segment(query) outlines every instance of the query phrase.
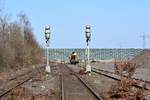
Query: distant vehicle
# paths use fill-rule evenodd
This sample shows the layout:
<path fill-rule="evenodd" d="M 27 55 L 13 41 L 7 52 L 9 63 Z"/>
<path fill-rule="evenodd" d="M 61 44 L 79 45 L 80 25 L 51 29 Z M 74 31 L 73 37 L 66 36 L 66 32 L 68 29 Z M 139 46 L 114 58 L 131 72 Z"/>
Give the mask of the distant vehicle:
<path fill-rule="evenodd" d="M 91 59 L 91 62 L 94 63 L 96 62 L 96 59 Z"/>
<path fill-rule="evenodd" d="M 78 53 L 72 52 L 69 57 L 70 63 L 71 64 L 78 64 L 79 62 L 79 58 L 77 54 Z"/>

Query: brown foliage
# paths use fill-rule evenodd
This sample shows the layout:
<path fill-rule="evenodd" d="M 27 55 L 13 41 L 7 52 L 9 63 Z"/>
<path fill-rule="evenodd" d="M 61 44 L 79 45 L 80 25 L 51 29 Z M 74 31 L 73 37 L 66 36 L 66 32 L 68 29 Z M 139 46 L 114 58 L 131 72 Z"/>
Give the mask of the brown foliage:
<path fill-rule="evenodd" d="M 11 97 L 12 95 L 13 100 L 33 100 L 33 93 L 29 90 L 28 89 L 23 87 L 20 87 L 16 89 L 11 92 Z"/>
<path fill-rule="evenodd" d="M 135 72 L 136 68 L 136 64 L 130 61 L 122 61 L 118 62 L 115 62 L 114 65 L 115 73 L 122 76 L 124 71 L 126 72 L 128 77 L 131 78 L 132 76 Z"/>
<path fill-rule="evenodd" d="M 132 88 L 134 87 L 132 86 L 136 84 L 136 82 L 135 81 L 128 79 L 123 79 L 115 85 L 114 84 L 109 92 L 109 100 L 115 100 L 113 99 L 122 100 L 143 100 L 144 96 L 144 87 L 143 85 L 143 89 Z"/>
<path fill-rule="evenodd" d="M 144 96 L 144 87 L 143 85 L 143 89 L 132 88 L 134 87 L 132 86 L 137 84 L 137 82 L 136 82 L 131 78 L 132 76 L 135 72 L 136 68 L 136 64 L 131 62 L 132 61 L 126 61 L 124 62 L 115 62 L 114 67 L 115 67 L 115 71 L 119 76 L 120 74 L 121 81 L 120 81 L 116 84 L 113 85 L 109 92 L 109 100 L 117 99 L 118 100 L 143 100 Z M 126 71 L 127 75 L 127 78 L 124 78 L 123 75 L 123 71 Z"/>
<path fill-rule="evenodd" d="M 78 71 L 80 72 L 77 72 L 81 75 L 85 74 L 86 69 L 84 68 Z"/>
<path fill-rule="evenodd" d="M 34 64 L 37 64 L 43 61 L 41 60 L 42 56 L 42 51 L 40 47 L 34 37 L 30 23 L 28 20 L 26 15 L 24 14 L 20 14 L 19 19 L 20 17 L 20 21 L 10 22 L 8 20 L 8 16 L 0 16 L 0 68 L 2 69 L 10 67 L 12 68 L 26 66 Z"/>

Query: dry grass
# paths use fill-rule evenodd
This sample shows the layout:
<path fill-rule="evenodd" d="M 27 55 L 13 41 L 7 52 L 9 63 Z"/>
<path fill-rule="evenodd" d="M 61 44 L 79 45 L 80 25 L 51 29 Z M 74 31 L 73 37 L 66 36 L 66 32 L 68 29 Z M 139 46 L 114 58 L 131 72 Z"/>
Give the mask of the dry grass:
<path fill-rule="evenodd" d="M 142 89 L 138 89 L 133 87 L 133 85 L 135 85 L 138 83 L 136 82 L 132 79 L 131 78 L 132 76 L 135 72 L 136 68 L 136 64 L 133 63 L 129 61 L 125 61 L 127 62 L 123 62 L 115 63 L 115 68 L 117 73 L 118 71 L 118 75 L 120 75 L 121 79 L 121 81 L 120 81 L 116 84 L 113 85 L 108 94 L 109 94 L 108 98 L 110 99 L 108 100 L 143 100 L 144 96 L 144 90 L 145 84 Z M 123 72 L 124 71 L 126 71 L 127 75 L 127 78 L 121 77 L 124 75 Z"/>
<path fill-rule="evenodd" d="M 20 87 L 16 89 L 11 92 L 11 96 L 13 100 L 33 100 L 34 97 L 33 96 L 31 91 L 23 87 Z"/>
<path fill-rule="evenodd" d="M 47 92 L 43 94 L 38 94 L 34 95 L 31 91 L 26 88 L 22 87 L 19 87 L 11 91 L 10 95 L 8 96 L 8 100 L 48 100 L 52 97 L 50 96 L 55 96 L 56 95 L 54 91 L 51 89 Z"/>
<path fill-rule="evenodd" d="M 131 78 L 135 72 L 136 68 L 136 64 L 130 61 L 121 61 L 119 62 L 115 62 L 114 65 L 115 73 L 121 76 L 123 76 L 124 71 L 126 73 L 128 78 Z"/>

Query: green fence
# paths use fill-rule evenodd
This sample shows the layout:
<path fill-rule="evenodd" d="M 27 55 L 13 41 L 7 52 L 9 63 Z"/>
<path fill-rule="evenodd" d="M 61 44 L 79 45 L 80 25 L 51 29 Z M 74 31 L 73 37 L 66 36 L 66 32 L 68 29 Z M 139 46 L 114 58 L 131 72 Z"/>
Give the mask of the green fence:
<path fill-rule="evenodd" d="M 144 50 L 142 49 L 90 49 L 90 59 L 103 60 L 118 59 L 125 59 L 132 58 L 138 54 L 142 51 Z M 63 61 L 68 60 L 68 57 L 71 52 L 74 51 L 76 52 L 81 60 L 84 59 L 85 59 L 85 49 L 81 48 L 82 49 L 69 49 L 65 48 L 67 49 L 49 49 L 50 59 L 52 61 L 59 60 Z"/>

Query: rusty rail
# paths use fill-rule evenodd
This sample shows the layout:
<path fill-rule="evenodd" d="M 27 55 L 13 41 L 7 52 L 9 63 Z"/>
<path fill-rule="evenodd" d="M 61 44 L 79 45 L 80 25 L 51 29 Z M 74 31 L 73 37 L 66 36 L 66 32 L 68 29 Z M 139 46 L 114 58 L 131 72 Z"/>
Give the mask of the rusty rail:
<path fill-rule="evenodd" d="M 104 70 L 95 68 L 92 68 L 93 73 L 94 72 L 102 75 L 110 78 L 115 80 L 120 81 L 121 80 L 119 76 L 120 75 L 115 74 L 115 73 Z M 142 84 L 141 84 L 137 84 L 133 86 L 140 88 L 143 88 L 143 85 L 141 85 L 144 84 L 148 83 L 149 85 L 150 83 L 149 81 L 141 80 L 143 79 L 132 78 L 133 80 L 140 81 Z M 150 90 L 150 87 L 144 87 L 145 90 Z M 83 68 L 83 66 L 79 65 L 78 66 Z M 124 75 L 123 77 L 126 78 L 128 77 Z"/>
<path fill-rule="evenodd" d="M 15 85 L 11 87 L 6 90 L 4 90 L 4 91 L 0 93 L 0 98 L 12 91 L 14 89 L 18 87 L 26 82 L 27 82 L 34 77 L 37 73 L 37 70 L 41 68 L 44 68 L 44 66 L 40 66 L 40 67 L 35 69 L 36 71 L 33 71 L 33 70 L 29 72 L 27 72 L 18 76 L 12 80 L 17 81 L 18 78 L 23 77 L 24 77 L 24 75 L 29 75 L 29 77 L 25 78 L 23 81 L 19 82 L 18 81 L 16 85 L 15 83 Z M 10 81 L 12 81 L 11 79 Z M 27 73 L 28 74 L 26 74 L 26 73 Z"/>
<path fill-rule="evenodd" d="M 91 92 L 97 99 L 98 100 L 103 100 L 103 96 L 102 98 L 97 91 L 98 90 L 96 90 L 84 79 L 78 75 L 70 68 L 65 64 L 66 67 L 73 73 L 74 73 L 75 77 L 77 77 L 78 80 Z"/>
<path fill-rule="evenodd" d="M 60 75 L 60 79 L 61 89 L 61 95 L 60 100 L 65 100 L 64 91 L 64 82 L 63 75 Z"/>
<path fill-rule="evenodd" d="M 109 73 L 108 71 L 104 71 L 100 69 L 92 68 L 93 73 L 94 72 L 105 76 L 115 80 L 121 81 L 120 77 L 117 75 L 111 72 Z M 143 88 L 143 85 L 139 84 L 135 84 L 134 86 L 139 88 Z M 150 90 L 150 87 L 144 87 L 145 90 Z M 144 84 L 146 84 L 146 82 L 142 81 L 141 82 Z M 139 81 L 141 80 L 139 80 L 132 78 L 133 79 L 137 81 Z M 123 77 L 127 78 L 124 76 L 123 76 Z"/>

